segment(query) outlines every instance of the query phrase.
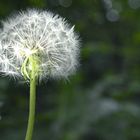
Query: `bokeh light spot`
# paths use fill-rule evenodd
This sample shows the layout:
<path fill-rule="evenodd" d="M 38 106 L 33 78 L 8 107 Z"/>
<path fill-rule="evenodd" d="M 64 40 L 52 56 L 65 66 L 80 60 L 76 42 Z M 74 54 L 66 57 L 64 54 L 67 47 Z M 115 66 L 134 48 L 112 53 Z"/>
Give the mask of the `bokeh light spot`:
<path fill-rule="evenodd" d="M 140 0 L 129 0 L 128 2 L 130 7 L 133 9 L 138 9 L 140 6 Z"/>
<path fill-rule="evenodd" d="M 112 22 L 118 21 L 119 17 L 119 12 L 117 10 L 113 9 L 112 9 L 108 11 L 106 15 L 107 19 Z"/>
<path fill-rule="evenodd" d="M 106 8 L 109 9 L 113 8 L 112 7 L 112 1 L 110 0 L 103 0 Z"/>
<path fill-rule="evenodd" d="M 70 7 L 72 3 L 72 0 L 59 0 L 59 4 L 64 7 Z"/>

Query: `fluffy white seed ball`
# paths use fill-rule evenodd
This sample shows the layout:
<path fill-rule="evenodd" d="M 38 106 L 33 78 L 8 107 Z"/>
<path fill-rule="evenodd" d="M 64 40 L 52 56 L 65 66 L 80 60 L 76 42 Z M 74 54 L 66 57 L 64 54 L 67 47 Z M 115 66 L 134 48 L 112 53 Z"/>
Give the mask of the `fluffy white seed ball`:
<path fill-rule="evenodd" d="M 46 77 L 50 77 L 57 78 L 66 77 L 71 74 L 75 71 L 78 64 L 79 48 L 79 43 L 78 36 L 74 32 L 74 28 L 67 24 L 66 20 L 55 14 L 45 11 L 32 10 L 28 10 L 19 14 L 9 18 L 8 20 L 3 22 L 3 27 L 0 33 L 0 72 L 4 73 L 5 75 L 22 76 L 21 68 L 26 59 L 28 59 L 32 55 L 36 55 L 39 59 L 39 78 L 42 79 Z M 29 70 L 31 66 L 27 65 L 27 70 Z"/>

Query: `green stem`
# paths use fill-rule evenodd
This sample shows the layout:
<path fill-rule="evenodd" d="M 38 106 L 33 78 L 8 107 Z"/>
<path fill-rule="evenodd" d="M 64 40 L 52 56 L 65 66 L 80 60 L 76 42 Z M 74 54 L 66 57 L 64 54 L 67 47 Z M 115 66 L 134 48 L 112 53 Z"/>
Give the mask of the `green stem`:
<path fill-rule="evenodd" d="M 36 95 L 36 83 L 35 68 L 34 70 L 35 67 L 33 62 L 32 64 L 32 69 L 30 79 L 30 96 L 29 111 L 28 125 L 27 129 L 26 136 L 25 140 L 31 140 L 32 138 L 34 124 L 35 118 L 35 109 Z"/>

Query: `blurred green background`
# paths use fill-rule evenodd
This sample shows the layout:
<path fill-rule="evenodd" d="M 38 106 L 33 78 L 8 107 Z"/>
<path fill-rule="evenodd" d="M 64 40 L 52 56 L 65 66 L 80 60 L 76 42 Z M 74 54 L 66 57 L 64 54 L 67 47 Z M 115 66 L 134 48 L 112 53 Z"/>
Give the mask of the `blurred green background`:
<path fill-rule="evenodd" d="M 81 42 L 81 57 L 80 62 L 81 64 L 76 74 L 70 77 L 68 81 L 63 80 L 59 81 L 51 80 L 46 81 L 38 85 L 37 90 L 36 120 L 33 140 L 140 140 L 140 0 L 0 0 L 0 19 L 5 20 L 11 13 L 15 13 L 20 10 L 24 10 L 28 8 L 35 8 L 49 10 L 59 14 L 67 19 L 71 24 L 75 24 L 75 30 L 80 34 Z M 22 81 L 15 81 L 9 77 L 1 77 L 0 78 L 0 140 L 24 140 L 24 136 L 26 131 L 28 112 L 29 85 Z"/>

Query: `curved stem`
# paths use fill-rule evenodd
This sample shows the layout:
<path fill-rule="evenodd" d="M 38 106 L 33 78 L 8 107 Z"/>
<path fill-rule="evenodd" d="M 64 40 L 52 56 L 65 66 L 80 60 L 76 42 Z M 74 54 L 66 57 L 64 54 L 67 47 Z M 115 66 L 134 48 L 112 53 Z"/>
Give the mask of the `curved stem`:
<path fill-rule="evenodd" d="M 35 71 L 34 67 L 35 69 L 34 63 L 32 63 L 32 69 L 30 77 L 30 96 L 29 111 L 28 125 L 27 129 L 26 136 L 25 140 L 31 140 L 32 138 L 34 124 L 35 118 L 35 109 L 36 95 L 36 80 Z"/>

